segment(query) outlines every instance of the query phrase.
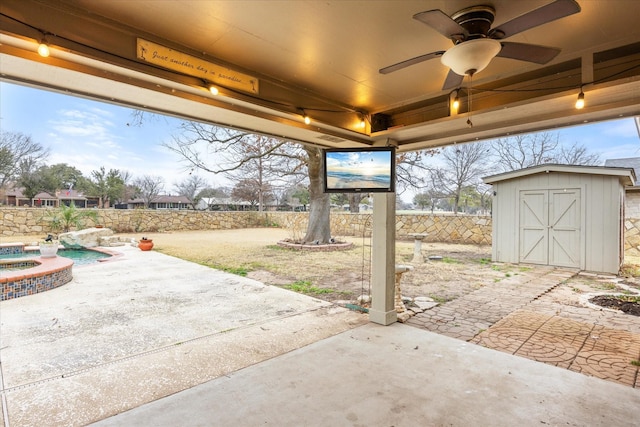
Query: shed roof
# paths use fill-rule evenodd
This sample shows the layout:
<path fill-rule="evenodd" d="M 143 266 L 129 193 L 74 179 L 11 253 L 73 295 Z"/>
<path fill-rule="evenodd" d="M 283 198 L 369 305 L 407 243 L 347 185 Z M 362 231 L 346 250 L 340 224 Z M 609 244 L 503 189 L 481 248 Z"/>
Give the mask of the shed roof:
<path fill-rule="evenodd" d="M 636 178 L 633 168 L 593 166 L 571 165 L 549 164 L 545 164 L 522 169 L 484 177 L 483 182 L 490 184 L 536 174 L 553 172 L 581 174 L 600 175 L 614 176 L 618 177 L 623 185 L 628 186 L 633 186 Z"/>

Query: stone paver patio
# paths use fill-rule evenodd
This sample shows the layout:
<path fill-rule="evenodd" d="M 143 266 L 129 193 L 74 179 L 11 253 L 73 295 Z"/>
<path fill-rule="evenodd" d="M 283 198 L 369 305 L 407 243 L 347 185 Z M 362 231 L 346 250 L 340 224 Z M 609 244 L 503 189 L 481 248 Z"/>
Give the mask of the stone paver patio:
<path fill-rule="evenodd" d="M 640 367 L 636 365 L 640 359 L 640 318 L 609 310 L 600 310 L 584 306 L 573 306 L 564 304 L 554 296 L 554 289 L 578 272 L 569 270 L 536 268 L 504 281 L 477 290 L 469 294 L 419 314 L 406 322 L 410 325 L 493 349 L 640 389 Z"/>

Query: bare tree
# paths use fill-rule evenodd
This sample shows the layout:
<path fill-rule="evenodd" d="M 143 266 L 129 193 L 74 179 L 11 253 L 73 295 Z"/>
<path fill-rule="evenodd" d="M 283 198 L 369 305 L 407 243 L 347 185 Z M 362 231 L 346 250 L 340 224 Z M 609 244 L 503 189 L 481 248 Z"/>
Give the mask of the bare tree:
<path fill-rule="evenodd" d="M 301 145 L 284 140 L 191 122 L 186 122 L 181 125 L 182 134 L 174 137 L 172 142 L 163 144 L 167 148 L 179 154 L 189 167 L 217 174 L 222 174 L 233 181 L 248 180 L 257 186 L 256 190 L 259 196 L 274 187 L 298 182 L 306 176 L 306 160 Z M 259 197 L 259 210 L 263 209 L 263 197 Z"/>
<path fill-rule="evenodd" d="M 498 139 L 491 142 L 491 146 L 495 154 L 496 161 L 503 171 L 510 171 L 550 163 L 578 165 L 594 165 L 600 162 L 600 155 L 589 153 L 585 146 L 575 143 L 568 146 L 562 144 L 558 133 L 544 132 Z"/>
<path fill-rule="evenodd" d="M 559 143 L 559 139 L 558 134 L 554 134 L 547 132 L 533 134 L 519 135 L 511 137 L 498 139 L 491 142 L 491 146 L 495 154 L 498 165 L 505 171 L 510 171 L 552 162 L 554 161 L 554 153 Z"/>
<path fill-rule="evenodd" d="M 164 187 L 164 180 L 161 176 L 156 176 L 144 175 L 144 176 L 133 181 L 133 185 L 137 187 L 139 197 L 141 198 L 144 204 L 145 208 L 148 208 L 151 202 L 157 198 Z"/>
<path fill-rule="evenodd" d="M 163 144 L 168 149 L 180 155 L 189 167 L 214 173 L 221 173 L 234 180 L 252 179 L 261 194 L 283 185 L 293 186 L 309 180 L 309 221 L 307 231 L 302 241 L 308 242 L 327 243 L 331 241 L 330 224 L 330 196 L 324 193 L 322 155 L 321 149 L 298 143 L 216 127 L 194 122 L 187 122 L 182 125 L 182 134 L 174 137 L 172 142 Z M 409 169 L 422 165 L 422 161 L 432 150 L 421 152 L 404 153 L 399 156 L 397 163 L 400 167 L 398 171 L 399 189 L 404 188 L 411 183 L 416 183 L 417 174 Z"/>
<path fill-rule="evenodd" d="M 432 158 L 438 154 L 440 150 L 436 149 L 423 150 L 408 152 L 397 153 L 396 158 L 396 167 L 397 193 L 402 194 L 406 189 L 410 188 L 417 190 L 426 188 L 429 184 L 428 180 L 430 168 L 427 163 L 428 159 Z"/>
<path fill-rule="evenodd" d="M 555 158 L 555 163 L 574 165 L 596 165 L 601 162 L 600 155 L 596 153 L 589 153 L 587 148 L 574 142 L 573 144 L 567 147 L 563 145 L 558 151 Z"/>
<path fill-rule="evenodd" d="M 208 185 L 207 181 L 203 178 L 195 174 L 191 174 L 189 177 L 180 182 L 174 184 L 177 194 L 185 197 L 189 200 L 191 204 L 194 209 L 202 197 L 200 194 Z"/>
<path fill-rule="evenodd" d="M 303 242 L 329 243 L 331 239 L 329 215 L 330 211 L 329 195 L 324 193 L 321 149 L 274 138 L 270 138 L 201 124 L 193 122 L 183 123 L 181 135 L 174 137 L 172 143 L 162 144 L 172 151 L 179 154 L 189 167 L 213 173 L 222 173 L 236 180 L 245 179 L 248 173 L 262 173 L 259 183 L 272 185 L 278 182 L 286 182 L 290 185 L 295 185 L 309 179 L 309 205 L 310 209 L 308 227 Z M 269 162 L 260 164 L 258 158 Z M 270 175 L 266 178 L 265 173 Z"/>
<path fill-rule="evenodd" d="M 269 190 L 268 185 L 258 185 L 251 179 L 242 179 L 234 187 L 231 194 L 232 198 L 239 201 L 248 201 L 253 206 L 260 206 L 260 202 L 265 203 L 275 199 L 275 193 Z"/>
<path fill-rule="evenodd" d="M 481 177 L 485 172 L 485 163 L 487 155 L 487 147 L 481 143 L 469 143 L 467 144 L 460 144 L 448 147 L 442 150 L 441 154 L 441 158 L 444 163 L 442 167 L 433 168 L 431 171 L 431 176 L 437 187 L 453 198 L 453 210 L 456 215 L 460 201 L 460 197 L 465 187 L 478 185 Z"/>
<path fill-rule="evenodd" d="M 32 173 L 47 157 L 50 151 L 44 148 L 41 144 L 33 141 L 31 137 L 19 132 L 0 131 L 0 188 L 4 188 L 9 181 L 16 180 L 23 173 Z"/>

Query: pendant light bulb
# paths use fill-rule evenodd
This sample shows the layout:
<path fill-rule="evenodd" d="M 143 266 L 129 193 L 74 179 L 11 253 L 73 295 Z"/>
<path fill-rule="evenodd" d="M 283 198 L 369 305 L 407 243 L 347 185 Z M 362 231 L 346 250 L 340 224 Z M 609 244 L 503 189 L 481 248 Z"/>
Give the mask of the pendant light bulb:
<path fill-rule="evenodd" d="M 452 108 L 457 112 L 459 109 L 460 105 L 460 101 L 458 95 L 456 95 L 453 101 Z"/>
<path fill-rule="evenodd" d="M 37 50 L 38 54 L 42 57 L 48 57 L 50 54 L 50 50 L 45 40 L 43 39 L 38 46 Z"/>
<path fill-rule="evenodd" d="M 575 106 L 576 109 L 580 109 L 584 108 L 585 104 L 585 98 L 584 93 L 581 88 L 581 90 L 576 101 Z"/>
<path fill-rule="evenodd" d="M 209 87 L 209 91 L 214 95 L 218 95 L 219 93 L 219 92 L 218 88 L 212 85 L 212 86 Z"/>
<path fill-rule="evenodd" d="M 305 115 L 304 118 L 304 123 L 308 125 L 310 124 L 311 120 L 308 116 Z"/>

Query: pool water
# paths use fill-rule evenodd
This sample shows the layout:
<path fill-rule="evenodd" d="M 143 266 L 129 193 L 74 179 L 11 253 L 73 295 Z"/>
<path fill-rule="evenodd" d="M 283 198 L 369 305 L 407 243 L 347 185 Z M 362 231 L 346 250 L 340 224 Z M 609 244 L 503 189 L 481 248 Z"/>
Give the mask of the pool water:
<path fill-rule="evenodd" d="M 58 249 L 57 255 L 69 258 L 73 260 L 75 265 L 85 265 L 94 263 L 101 259 L 108 258 L 112 255 L 92 250 L 84 249 Z M 28 251 L 20 254 L 4 255 L 0 256 L 0 259 L 15 259 L 35 257 L 39 256 L 39 251 Z"/>

